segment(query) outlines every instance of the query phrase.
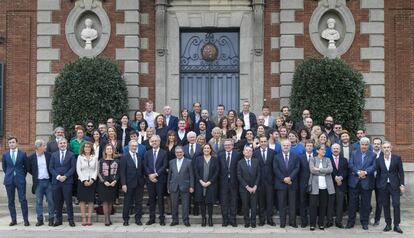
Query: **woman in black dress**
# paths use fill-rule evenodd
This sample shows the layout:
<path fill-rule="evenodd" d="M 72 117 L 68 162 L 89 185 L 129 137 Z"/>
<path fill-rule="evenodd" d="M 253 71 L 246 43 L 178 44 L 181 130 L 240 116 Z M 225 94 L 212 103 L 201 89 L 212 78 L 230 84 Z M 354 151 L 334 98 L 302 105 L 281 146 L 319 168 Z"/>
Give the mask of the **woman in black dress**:
<path fill-rule="evenodd" d="M 176 132 L 172 130 L 169 130 L 167 136 L 167 142 L 165 145 L 165 149 L 167 152 L 168 161 L 169 161 L 176 158 L 175 151 L 175 149 L 177 145 L 177 139 Z"/>
<path fill-rule="evenodd" d="M 82 226 L 92 225 L 91 220 L 92 210 L 94 205 L 95 195 L 95 182 L 97 178 L 98 166 L 98 159 L 94 155 L 94 150 L 92 142 L 86 142 L 81 146 L 80 150 L 80 154 L 77 159 L 77 164 L 76 169 L 78 176 L 78 181 L 77 194 L 80 205 L 82 217 Z M 86 205 L 88 206 L 87 221 L 86 220 Z"/>
<path fill-rule="evenodd" d="M 155 121 L 156 135 L 158 135 L 159 136 L 161 140 L 161 144 L 162 146 L 166 144 L 168 131 L 169 130 L 167 125 L 166 125 L 164 116 L 161 114 L 160 114 L 155 117 Z"/>
<path fill-rule="evenodd" d="M 104 148 L 103 153 L 103 159 L 99 160 L 99 164 L 98 177 L 99 175 L 98 191 L 100 199 L 103 203 L 103 208 L 105 219 L 105 226 L 108 226 L 112 224 L 110 219 L 110 215 L 112 208 L 112 206 L 116 198 L 118 186 L 117 183 L 119 179 L 119 167 L 120 165 L 118 159 L 115 159 L 115 149 L 111 144 L 107 144 Z"/>
<path fill-rule="evenodd" d="M 203 155 L 196 158 L 194 168 L 196 181 L 195 188 L 195 198 L 196 202 L 200 205 L 202 218 L 202 227 L 206 226 L 207 221 L 206 216 L 206 207 L 208 212 L 208 225 L 213 226 L 212 214 L 213 212 L 213 206 L 217 198 L 217 181 L 219 170 L 219 164 L 217 158 L 211 156 L 212 152 L 212 148 L 210 144 L 206 144 L 202 147 Z"/>

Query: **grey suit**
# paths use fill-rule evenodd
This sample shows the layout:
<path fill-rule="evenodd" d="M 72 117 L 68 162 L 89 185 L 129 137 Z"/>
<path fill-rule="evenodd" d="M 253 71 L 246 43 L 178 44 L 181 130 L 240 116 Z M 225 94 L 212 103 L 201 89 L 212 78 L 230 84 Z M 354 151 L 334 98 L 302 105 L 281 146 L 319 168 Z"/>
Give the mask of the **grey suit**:
<path fill-rule="evenodd" d="M 309 184 L 311 188 L 310 194 L 314 195 L 318 195 L 319 193 L 319 176 L 324 176 L 326 182 L 328 194 L 334 194 L 335 192 L 335 187 L 334 187 L 332 178 L 331 174 L 333 170 L 333 168 L 331 162 L 329 158 L 325 157 L 322 160 L 322 168 L 318 171 L 317 171 L 313 168 L 319 168 L 320 164 L 320 159 L 314 157 L 312 158 L 311 158 L 309 162 L 309 166 L 311 174 L 309 182 Z"/>
<path fill-rule="evenodd" d="M 181 195 L 182 209 L 182 214 L 183 222 L 189 222 L 189 189 L 194 187 L 194 177 L 192 164 L 191 159 L 183 158 L 182 164 L 179 172 L 177 166 L 177 159 L 172 160 L 169 164 L 168 180 L 168 189 L 171 195 L 172 209 L 172 218 L 173 222 L 178 222 L 178 210 L 179 198 Z"/>

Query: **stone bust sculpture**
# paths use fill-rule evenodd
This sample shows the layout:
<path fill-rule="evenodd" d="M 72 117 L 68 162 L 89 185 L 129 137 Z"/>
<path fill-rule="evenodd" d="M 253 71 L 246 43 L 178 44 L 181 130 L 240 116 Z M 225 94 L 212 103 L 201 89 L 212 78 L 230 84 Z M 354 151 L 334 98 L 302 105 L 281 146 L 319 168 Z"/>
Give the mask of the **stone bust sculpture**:
<path fill-rule="evenodd" d="M 327 21 L 328 28 L 323 31 L 321 35 L 323 39 L 329 40 L 328 49 L 336 49 L 336 46 L 335 41 L 339 40 L 340 38 L 340 34 L 337 30 L 333 29 L 335 28 L 335 23 L 336 23 L 335 19 L 331 18 L 330 17 Z"/>
<path fill-rule="evenodd" d="M 81 32 L 81 37 L 85 42 L 85 47 L 84 49 L 88 50 L 92 49 L 92 41 L 94 41 L 98 36 L 98 31 L 92 28 L 93 23 L 91 19 L 87 18 L 85 21 L 85 24 L 86 28 L 84 28 Z"/>

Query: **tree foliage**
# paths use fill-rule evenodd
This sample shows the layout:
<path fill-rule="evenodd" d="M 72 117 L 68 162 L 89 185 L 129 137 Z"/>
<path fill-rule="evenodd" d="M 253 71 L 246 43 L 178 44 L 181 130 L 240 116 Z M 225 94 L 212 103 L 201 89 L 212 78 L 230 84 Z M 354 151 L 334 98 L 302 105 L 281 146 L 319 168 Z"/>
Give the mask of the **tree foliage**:
<path fill-rule="evenodd" d="M 362 74 L 348 65 L 343 61 L 339 59 L 330 59 L 326 58 L 322 59 L 313 58 L 305 61 L 297 67 L 293 80 L 292 93 L 290 99 L 293 117 L 297 120 L 301 120 L 301 114 L 304 109 L 310 110 L 314 124 L 323 125 L 324 119 L 327 115 L 333 116 L 335 121 L 342 123 L 342 127 L 348 130 L 353 136 L 357 129 L 363 127 L 364 93 L 364 83 Z"/>
<path fill-rule="evenodd" d="M 53 121 L 55 126 L 63 126 L 67 131 L 71 131 L 76 123 L 83 123 L 90 119 L 96 122 L 105 122 L 109 116 L 113 116 L 117 118 L 123 113 L 127 111 L 128 106 L 126 85 L 116 64 L 107 59 L 99 58 L 82 58 L 65 65 L 56 78 L 52 106 L 53 104 Z"/>

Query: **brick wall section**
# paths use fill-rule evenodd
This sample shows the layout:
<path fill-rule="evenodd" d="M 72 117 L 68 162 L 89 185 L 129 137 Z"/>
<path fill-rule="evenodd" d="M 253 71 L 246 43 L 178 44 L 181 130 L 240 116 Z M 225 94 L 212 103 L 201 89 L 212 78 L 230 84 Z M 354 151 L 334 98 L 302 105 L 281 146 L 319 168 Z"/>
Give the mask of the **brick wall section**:
<path fill-rule="evenodd" d="M 414 64 L 412 46 L 414 43 L 414 30 L 413 26 L 414 22 L 414 1 L 398 0 L 393 1 L 384 1 L 385 5 L 385 73 L 385 128 L 386 138 L 394 144 L 393 151 L 401 155 L 404 161 L 409 162 L 414 162 L 414 141 L 413 137 L 414 129 L 412 123 L 414 116 L 413 104 L 414 96 L 413 78 L 414 68 Z"/>
<path fill-rule="evenodd" d="M 0 45 L 0 61 L 5 62 L 4 99 L 4 136 L 0 140 L 0 152 L 7 148 L 7 136 L 14 135 L 18 137 L 20 143 L 19 147 L 25 150 L 31 150 L 31 145 L 35 138 L 36 100 L 36 23 L 36 4 L 29 4 L 24 0 L 15 0 L 13 1 L 0 1 L 0 36 L 5 37 L 6 41 Z"/>
<path fill-rule="evenodd" d="M 141 98 L 139 108 L 144 111 L 145 106 L 145 102 L 149 99 L 155 102 L 156 95 L 155 94 L 155 53 L 156 55 L 155 48 L 155 0 L 140 0 L 141 23 L 140 28 L 141 46 L 140 55 L 141 67 L 140 80 L 141 94 Z M 158 111 L 162 111 L 162 108 L 155 108 L 154 110 Z"/>
<path fill-rule="evenodd" d="M 272 73 L 272 62 L 278 62 L 280 59 L 280 52 L 279 48 L 280 44 L 280 21 L 279 12 L 280 0 L 270 0 L 266 2 L 264 12 L 264 99 L 272 112 L 274 113 L 279 112 L 280 104 L 279 95 L 280 77 L 279 73 Z"/>

